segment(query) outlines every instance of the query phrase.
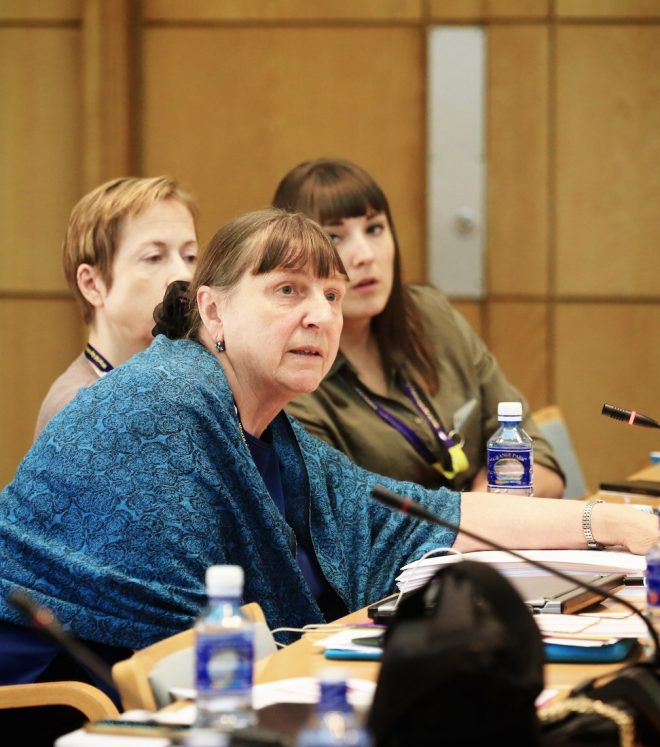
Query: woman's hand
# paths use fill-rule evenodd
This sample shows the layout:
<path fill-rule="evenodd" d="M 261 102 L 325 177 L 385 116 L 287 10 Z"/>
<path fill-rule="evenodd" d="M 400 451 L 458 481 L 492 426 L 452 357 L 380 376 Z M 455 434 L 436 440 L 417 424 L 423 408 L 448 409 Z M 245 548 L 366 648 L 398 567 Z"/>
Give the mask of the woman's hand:
<path fill-rule="evenodd" d="M 592 512 L 592 532 L 596 541 L 609 545 L 615 545 L 620 544 L 632 553 L 641 555 L 646 553 L 654 543 L 660 539 L 658 519 L 656 515 L 624 505 L 603 503 L 595 506 Z"/>

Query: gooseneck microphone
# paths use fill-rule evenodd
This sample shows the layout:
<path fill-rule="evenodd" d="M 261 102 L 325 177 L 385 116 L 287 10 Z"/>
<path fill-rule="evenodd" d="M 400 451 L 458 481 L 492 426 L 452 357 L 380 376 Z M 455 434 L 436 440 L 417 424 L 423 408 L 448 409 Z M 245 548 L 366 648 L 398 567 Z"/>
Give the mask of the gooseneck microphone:
<path fill-rule="evenodd" d="M 660 428 L 660 423 L 652 418 L 632 410 L 622 409 L 609 404 L 604 404 L 601 413 L 613 419 L 625 422 L 631 425 L 635 425 L 652 428 Z"/>
<path fill-rule="evenodd" d="M 604 596 L 621 604 L 643 620 L 653 642 L 654 652 L 650 663 L 655 667 L 660 666 L 660 640 L 658 634 L 649 621 L 634 605 L 624 598 L 620 598 L 604 589 L 592 585 L 566 573 L 537 560 L 525 556 L 492 540 L 470 531 L 450 522 L 430 511 L 426 507 L 407 497 L 403 497 L 379 485 L 375 485 L 371 492 L 373 498 L 387 507 L 415 518 L 431 522 L 462 534 L 485 545 L 508 554 L 528 564 L 567 581 L 578 584 L 587 590 L 600 596 Z"/>
<path fill-rule="evenodd" d="M 72 658 L 83 666 L 113 691 L 117 691 L 112 675 L 110 667 L 92 650 L 78 641 L 66 631 L 48 608 L 38 605 L 25 591 L 14 589 L 8 594 L 8 600 L 18 609 L 27 615 L 33 627 L 52 639 L 60 645 Z"/>

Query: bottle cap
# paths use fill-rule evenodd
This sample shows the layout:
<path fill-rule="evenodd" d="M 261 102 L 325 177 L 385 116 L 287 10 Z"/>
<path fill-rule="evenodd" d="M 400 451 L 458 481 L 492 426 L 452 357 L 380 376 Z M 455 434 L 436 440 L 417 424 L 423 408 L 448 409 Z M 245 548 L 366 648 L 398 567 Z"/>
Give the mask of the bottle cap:
<path fill-rule="evenodd" d="M 244 573 L 241 566 L 233 565 L 215 565 L 207 568 L 206 573 L 206 587 L 208 596 L 239 596 L 242 594 L 244 581 Z"/>
<path fill-rule="evenodd" d="M 520 421 L 522 417 L 522 404 L 519 402 L 500 402 L 498 405 L 498 420 L 510 422 L 513 421 Z"/>
<path fill-rule="evenodd" d="M 213 729 L 199 728 L 194 727 L 188 731 L 185 735 L 183 743 L 184 747 L 227 747 L 230 742 L 230 735 Z"/>
<path fill-rule="evenodd" d="M 344 682 L 349 679 L 349 673 L 347 669 L 338 666 L 336 667 L 323 667 L 317 671 L 316 676 L 319 683 L 331 683 Z"/>

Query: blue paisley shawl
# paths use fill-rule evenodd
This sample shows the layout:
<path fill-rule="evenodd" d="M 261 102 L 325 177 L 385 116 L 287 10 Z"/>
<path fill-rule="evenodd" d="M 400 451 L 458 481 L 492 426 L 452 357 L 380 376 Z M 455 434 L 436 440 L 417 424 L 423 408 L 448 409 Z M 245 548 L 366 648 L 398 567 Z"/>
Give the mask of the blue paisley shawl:
<path fill-rule="evenodd" d="M 259 601 L 271 627 L 298 626 L 324 620 L 296 562 L 295 537 L 272 500 L 241 437 L 230 388 L 217 359 L 198 342 L 157 337 L 146 350 L 77 395 L 45 428 L 0 496 L 0 619 L 23 624 L 20 614 L 6 601 L 8 591 L 20 586 L 52 610 L 75 635 L 91 641 L 140 648 L 189 627 L 205 600 L 204 574 L 210 564 L 236 563 L 245 569 L 244 601 Z M 411 483 L 398 483 L 360 469 L 339 452 L 307 434 L 300 425 L 281 412 L 271 425 L 281 466 L 286 500 L 305 504 L 313 542 L 323 573 L 351 611 L 391 593 L 400 566 L 434 547 L 453 544 L 454 534 L 434 525 L 410 521 L 370 500 L 369 493 L 376 482 L 419 500 L 454 523 L 460 520 L 460 496 L 448 490 L 429 491 Z"/>

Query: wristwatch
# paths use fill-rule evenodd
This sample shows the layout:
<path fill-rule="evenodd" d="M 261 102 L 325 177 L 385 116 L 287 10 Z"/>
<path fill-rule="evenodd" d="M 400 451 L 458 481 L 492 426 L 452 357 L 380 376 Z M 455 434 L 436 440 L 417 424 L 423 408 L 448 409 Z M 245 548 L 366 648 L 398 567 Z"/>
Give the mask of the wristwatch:
<path fill-rule="evenodd" d="M 584 537 L 587 543 L 588 549 L 595 550 L 602 550 L 605 546 L 595 541 L 592 531 L 591 524 L 591 516 L 593 508 L 596 504 L 604 503 L 604 501 L 599 499 L 597 500 L 590 500 L 585 505 L 582 517 L 582 526 Z"/>

